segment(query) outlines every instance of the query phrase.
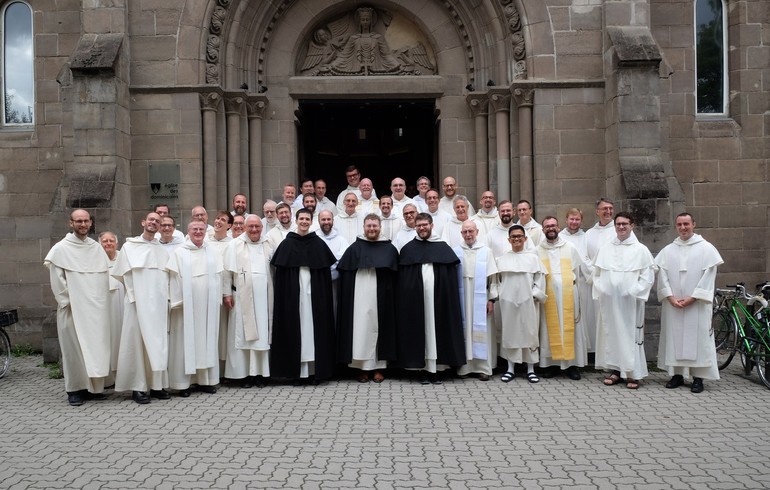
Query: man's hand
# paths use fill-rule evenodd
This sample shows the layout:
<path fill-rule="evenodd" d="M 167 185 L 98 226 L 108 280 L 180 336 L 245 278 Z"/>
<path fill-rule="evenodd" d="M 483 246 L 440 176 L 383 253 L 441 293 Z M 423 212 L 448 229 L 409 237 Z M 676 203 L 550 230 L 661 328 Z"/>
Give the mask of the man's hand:
<path fill-rule="evenodd" d="M 228 295 L 223 297 L 223 303 L 229 311 L 234 307 L 234 300 L 232 295 Z"/>

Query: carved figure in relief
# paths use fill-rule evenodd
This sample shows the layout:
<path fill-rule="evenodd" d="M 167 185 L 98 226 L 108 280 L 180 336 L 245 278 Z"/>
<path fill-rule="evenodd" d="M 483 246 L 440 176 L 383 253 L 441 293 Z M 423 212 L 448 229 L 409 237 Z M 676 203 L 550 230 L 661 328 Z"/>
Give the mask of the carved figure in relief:
<path fill-rule="evenodd" d="M 315 76 L 368 75 L 421 75 L 423 70 L 432 75 L 435 71 L 425 46 L 421 43 L 392 50 L 383 36 L 392 18 L 387 12 L 382 12 L 382 20 L 375 9 L 368 7 L 362 7 L 357 9 L 353 15 L 346 15 L 316 30 L 309 43 L 306 57 L 300 70 L 304 75 Z"/>

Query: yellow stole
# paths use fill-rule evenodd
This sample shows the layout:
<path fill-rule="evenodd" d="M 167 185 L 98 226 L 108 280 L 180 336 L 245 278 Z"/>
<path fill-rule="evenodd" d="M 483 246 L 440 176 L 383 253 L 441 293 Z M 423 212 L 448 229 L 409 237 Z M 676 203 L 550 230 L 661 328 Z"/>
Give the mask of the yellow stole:
<path fill-rule="evenodd" d="M 559 314 L 556 301 L 550 299 L 555 297 L 551 272 L 551 264 L 549 259 L 548 250 L 538 246 L 542 263 L 546 266 L 548 274 L 546 278 L 546 293 L 549 299 L 544 304 L 546 323 L 551 351 L 551 359 L 556 360 L 570 360 L 575 359 L 574 337 L 575 330 L 574 319 L 574 276 L 572 270 L 572 264 L 571 255 L 565 253 L 568 249 L 564 247 L 559 247 L 562 283 L 563 335 L 560 328 Z"/>

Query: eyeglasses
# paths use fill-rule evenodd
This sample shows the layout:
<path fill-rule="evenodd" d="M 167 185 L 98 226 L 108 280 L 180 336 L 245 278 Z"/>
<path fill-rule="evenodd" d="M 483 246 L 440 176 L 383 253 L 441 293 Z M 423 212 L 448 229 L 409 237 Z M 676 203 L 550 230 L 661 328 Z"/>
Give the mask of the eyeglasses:
<path fill-rule="evenodd" d="M 615 223 L 615 225 L 614 226 L 619 228 L 622 227 L 630 227 L 631 225 L 631 223 L 628 223 L 623 222 L 619 223 Z"/>
<path fill-rule="evenodd" d="M 163 228 L 172 228 L 175 226 L 172 224 L 161 224 L 160 227 Z"/>
<path fill-rule="evenodd" d="M 509 238 L 509 239 L 514 240 L 523 240 L 525 237 L 525 235 L 511 235 Z"/>

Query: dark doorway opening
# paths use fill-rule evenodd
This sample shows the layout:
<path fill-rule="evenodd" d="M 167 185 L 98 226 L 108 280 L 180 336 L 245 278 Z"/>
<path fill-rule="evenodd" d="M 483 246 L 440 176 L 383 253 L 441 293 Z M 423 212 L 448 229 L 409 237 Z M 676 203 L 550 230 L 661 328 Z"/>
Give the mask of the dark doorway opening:
<path fill-rule="evenodd" d="M 390 194 L 390 183 L 393 178 L 400 177 L 406 181 L 408 196 L 416 194 L 416 179 L 423 175 L 428 176 L 435 187 L 437 171 L 437 121 L 434 98 L 413 100 L 300 100 L 298 115 L 299 129 L 299 176 L 315 179 L 323 178 L 327 184 L 327 196 L 333 201 L 346 186 L 345 168 L 353 163 L 361 170 L 362 178 L 371 178 L 377 195 Z"/>

